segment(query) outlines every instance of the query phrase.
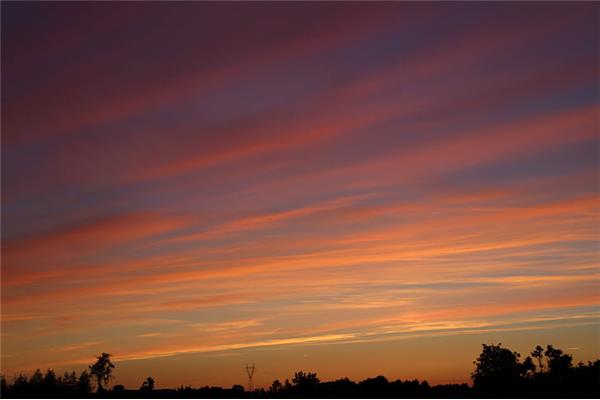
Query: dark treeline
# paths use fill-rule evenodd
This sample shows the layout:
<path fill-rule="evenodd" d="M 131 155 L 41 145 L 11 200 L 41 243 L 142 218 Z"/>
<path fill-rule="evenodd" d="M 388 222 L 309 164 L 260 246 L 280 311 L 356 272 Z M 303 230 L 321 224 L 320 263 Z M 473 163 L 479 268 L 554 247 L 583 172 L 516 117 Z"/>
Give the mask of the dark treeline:
<path fill-rule="evenodd" d="M 39 369 L 30 376 L 21 374 L 14 377 L 10 384 L 2 375 L 0 396 L 4 398 L 483 398 L 488 397 L 543 398 L 600 398 L 600 360 L 573 365 L 572 357 L 549 344 L 545 349 L 538 345 L 527 357 L 521 359 L 521 355 L 501 345 L 484 345 L 482 352 L 474 362 L 475 368 L 471 376 L 472 384 L 429 385 L 427 381 L 409 380 L 390 381 L 382 375 L 356 383 L 346 378 L 321 383 L 316 373 L 296 372 L 292 378 L 284 381 L 275 380 L 269 388 L 246 391 L 242 385 L 235 385 L 231 388 L 182 386 L 176 389 L 156 389 L 154 379 L 150 377 L 143 381 L 138 389 L 127 389 L 121 385 L 108 386 L 113 377 L 114 366 L 110 359 L 110 354 L 104 353 L 97 357 L 97 361 L 82 373 L 67 372 L 59 376 L 51 369 L 43 374 Z"/>

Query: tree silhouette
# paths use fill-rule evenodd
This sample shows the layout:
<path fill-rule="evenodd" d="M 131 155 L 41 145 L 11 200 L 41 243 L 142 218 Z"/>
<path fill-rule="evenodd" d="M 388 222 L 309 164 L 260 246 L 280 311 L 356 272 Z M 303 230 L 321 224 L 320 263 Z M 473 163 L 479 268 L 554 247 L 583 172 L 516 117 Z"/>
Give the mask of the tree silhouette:
<path fill-rule="evenodd" d="M 55 373 L 52 369 L 48 369 L 44 377 L 42 388 L 47 394 L 50 397 L 54 397 L 59 390 L 58 385 L 58 380 Z"/>
<path fill-rule="evenodd" d="M 358 385 L 361 391 L 365 393 L 368 393 L 376 397 L 383 397 L 388 390 L 389 382 L 384 376 L 380 375 L 374 378 L 369 378 L 360 382 Z"/>
<path fill-rule="evenodd" d="M 539 373 L 544 371 L 544 366 L 542 361 L 544 357 L 544 349 L 539 345 L 537 345 L 534 351 L 531 352 L 531 356 L 536 359 L 537 359 L 539 369 Z"/>
<path fill-rule="evenodd" d="M 548 366 L 550 374 L 557 376 L 566 374 L 572 367 L 572 355 L 564 354 L 562 350 L 554 348 L 552 345 L 548 345 L 544 355 L 548 358 Z"/>
<path fill-rule="evenodd" d="M 16 391 L 17 393 L 26 392 L 29 388 L 30 384 L 28 379 L 26 375 L 22 374 L 19 374 L 19 375 L 15 377 L 14 382 L 12 386 L 12 389 Z"/>
<path fill-rule="evenodd" d="M 521 365 L 522 369 L 522 374 L 526 375 L 527 377 L 531 377 L 535 373 L 536 367 L 534 363 L 532 358 L 528 355 L 523 361 Z"/>
<path fill-rule="evenodd" d="M 242 385 L 236 384 L 237 385 L 233 385 L 231 389 L 234 392 L 236 392 L 236 396 L 239 397 L 239 395 L 245 391 L 244 387 Z"/>
<path fill-rule="evenodd" d="M 102 353 L 97 359 L 96 363 L 90 366 L 89 367 L 90 373 L 96 380 L 98 387 L 98 392 L 104 391 L 103 384 L 107 385 L 112 378 L 112 371 L 115 367 L 112 363 L 110 359 L 111 355 L 107 353 Z"/>
<path fill-rule="evenodd" d="M 70 374 L 66 371 L 63 376 L 58 378 L 58 386 L 62 388 L 66 391 L 72 393 L 76 392 L 77 388 L 77 377 L 74 371 Z"/>
<path fill-rule="evenodd" d="M 489 345 L 483 344 L 483 349 L 480 355 L 475 362 L 476 368 L 472 376 L 474 386 L 476 390 L 485 393 L 509 393 L 517 391 L 523 376 L 527 374 L 532 364 L 524 365 L 519 362 L 520 354 L 505 348 L 500 343 L 497 345 Z"/>
<path fill-rule="evenodd" d="M 276 393 L 280 392 L 283 388 L 283 386 L 281 382 L 277 379 L 275 379 L 269 388 L 269 392 L 272 393 Z"/>
<path fill-rule="evenodd" d="M 112 391 L 113 396 L 123 397 L 125 392 L 125 387 L 122 385 L 118 384 L 113 386 Z"/>
<path fill-rule="evenodd" d="M 77 389 L 78 395 L 83 396 L 85 396 L 92 392 L 93 388 L 93 386 L 90 374 L 85 370 L 83 371 L 82 371 L 78 379 L 77 385 Z"/>
<path fill-rule="evenodd" d="M 294 392 L 298 395 L 305 397 L 311 397 L 313 396 L 320 381 L 317 377 L 317 373 L 306 373 L 302 371 L 297 371 L 292 379 L 292 387 Z"/>
<path fill-rule="evenodd" d="M 292 380 L 293 384 L 299 387 L 311 387 L 316 385 L 321 381 L 317 377 L 317 373 L 306 373 L 302 371 L 294 373 L 294 377 Z"/>
<path fill-rule="evenodd" d="M 37 369 L 32 375 L 29 380 L 29 384 L 33 387 L 34 387 L 38 388 L 42 386 L 44 378 L 42 373 L 40 369 Z"/>
<path fill-rule="evenodd" d="M 1 397 L 3 393 L 6 394 L 9 389 L 7 381 L 4 375 L 0 375 L 0 395 Z"/>
<path fill-rule="evenodd" d="M 48 369 L 44 377 L 44 380 L 43 385 L 47 387 L 52 387 L 57 386 L 57 378 L 56 374 L 53 369 Z"/>
<path fill-rule="evenodd" d="M 140 388 L 140 391 L 145 392 L 149 392 L 153 390 L 155 381 L 154 380 L 152 377 L 148 377 L 142 384 Z"/>

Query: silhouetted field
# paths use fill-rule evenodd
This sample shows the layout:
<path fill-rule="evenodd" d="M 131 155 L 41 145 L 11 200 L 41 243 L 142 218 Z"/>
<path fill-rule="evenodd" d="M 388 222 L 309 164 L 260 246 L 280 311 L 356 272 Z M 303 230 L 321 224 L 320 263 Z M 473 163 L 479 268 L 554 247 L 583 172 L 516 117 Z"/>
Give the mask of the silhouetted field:
<path fill-rule="evenodd" d="M 114 367 L 110 360 L 110 354 L 104 353 L 98 357 L 95 363 L 79 374 L 66 372 L 58 377 L 51 368 L 44 374 L 39 369 L 30 376 L 18 375 L 9 384 L 3 375 L 0 394 L 4 398 L 479 398 L 492 397 L 515 398 L 600 398 L 600 360 L 573 365 L 571 356 L 550 345 L 544 349 L 539 346 L 528 356 L 521 360 L 521 355 L 500 345 L 483 345 L 483 351 L 474 362 L 475 368 L 471 376 L 472 384 L 429 385 L 427 381 L 409 380 L 390 381 L 382 375 L 356 383 L 346 378 L 321 383 L 316 373 L 296 372 L 293 377 L 282 382 L 275 380 L 269 388 L 246 391 L 242 385 L 235 385 L 231 388 L 207 387 L 194 388 L 187 386 L 174 389 L 155 389 L 155 380 L 149 376 L 138 389 L 128 389 L 119 384 L 107 389 L 113 377 Z"/>

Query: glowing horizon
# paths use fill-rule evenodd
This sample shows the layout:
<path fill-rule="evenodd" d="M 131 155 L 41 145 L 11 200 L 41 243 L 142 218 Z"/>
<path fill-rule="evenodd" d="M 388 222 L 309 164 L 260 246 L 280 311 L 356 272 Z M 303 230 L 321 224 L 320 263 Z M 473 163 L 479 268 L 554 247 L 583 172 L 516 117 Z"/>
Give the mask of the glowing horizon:
<path fill-rule="evenodd" d="M 537 344 L 555 344 L 582 361 L 600 358 L 600 256 L 599 47 L 598 5 L 593 3 L 458 4 L 366 3 L 2 3 L 2 311 L 1 372 L 7 376 L 37 368 L 81 370 L 103 351 L 114 354 L 116 382 L 135 388 L 150 374 L 159 386 L 244 384 L 244 363 L 257 362 L 256 386 L 265 386 L 300 369 L 315 371 L 324 379 L 361 379 L 381 373 L 392 379 L 425 379 L 432 383 L 467 382 L 481 343 L 501 342 L 525 355 Z"/>

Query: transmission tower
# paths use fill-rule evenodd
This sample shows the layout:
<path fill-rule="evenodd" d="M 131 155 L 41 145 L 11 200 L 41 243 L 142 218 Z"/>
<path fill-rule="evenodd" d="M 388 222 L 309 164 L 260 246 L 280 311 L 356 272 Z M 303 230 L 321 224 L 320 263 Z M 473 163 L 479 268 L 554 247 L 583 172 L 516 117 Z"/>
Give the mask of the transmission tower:
<path fill-rule="evenodd" d="M 256 368 L 255 367 L 254 362 L 250 367 L 247 363 L 245 369 L 248 377 L 248 381 L 247 390 L 250 392 L 254 391 L 253 378 L 254 373 Z"/>

